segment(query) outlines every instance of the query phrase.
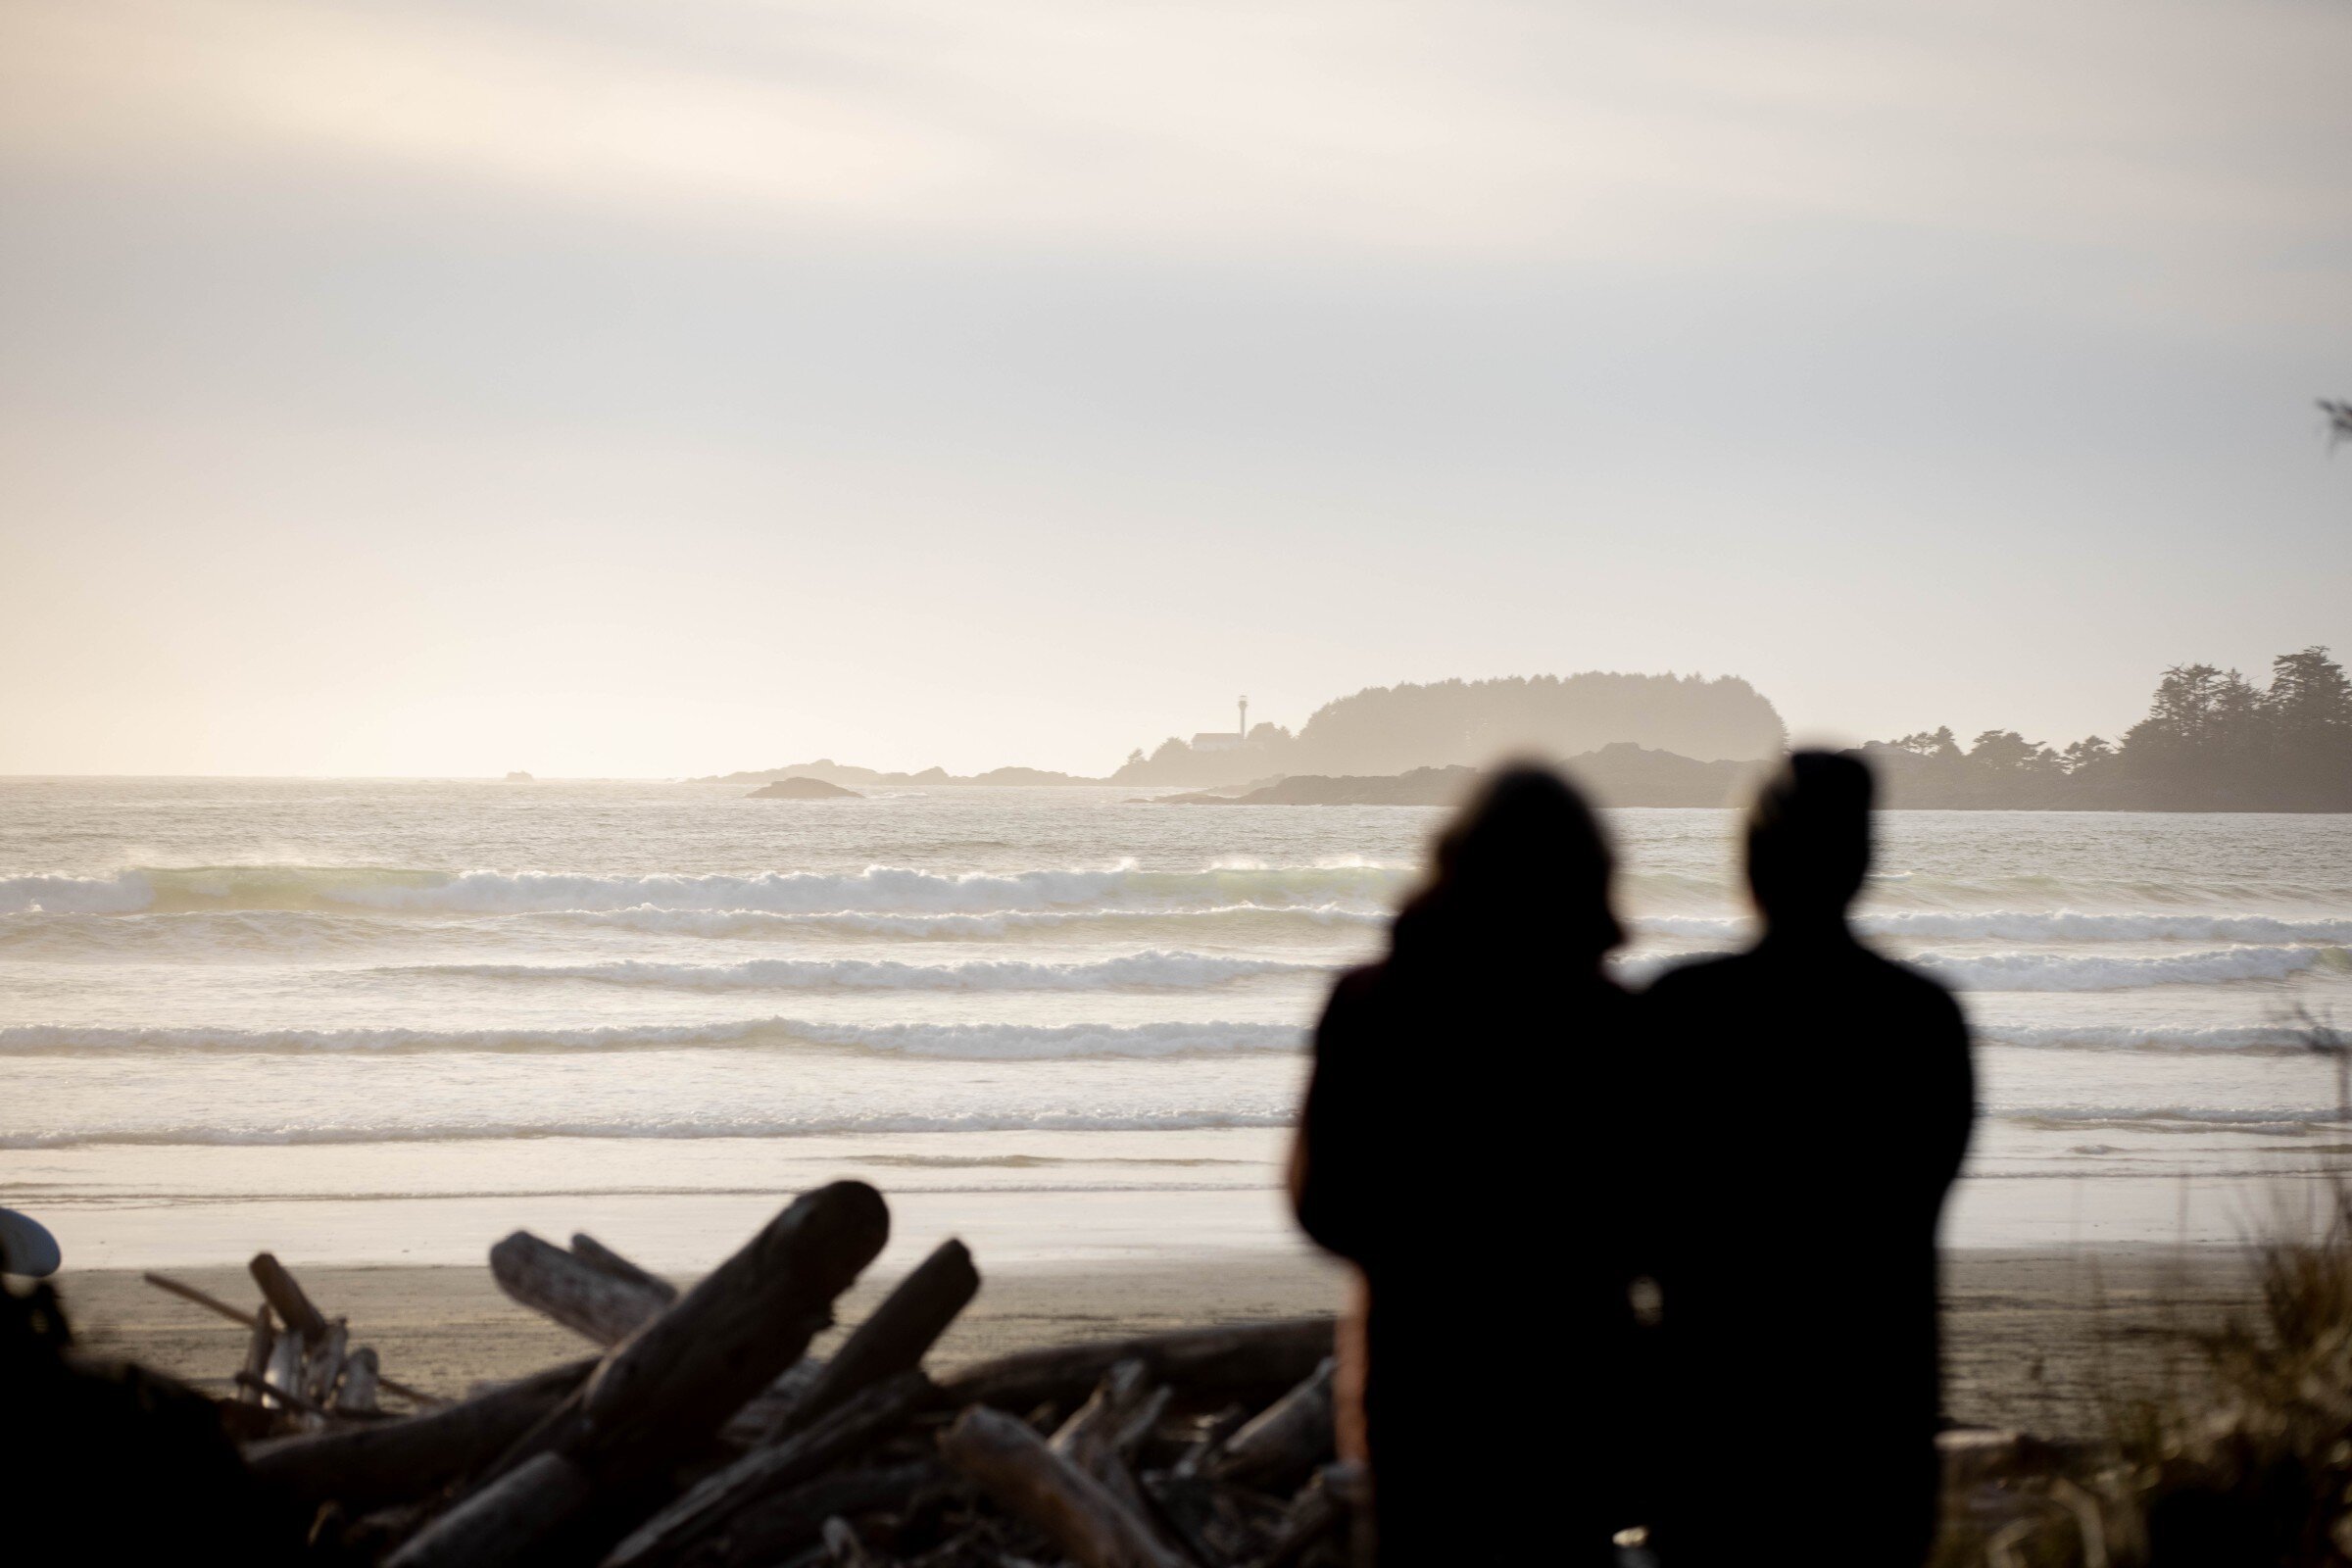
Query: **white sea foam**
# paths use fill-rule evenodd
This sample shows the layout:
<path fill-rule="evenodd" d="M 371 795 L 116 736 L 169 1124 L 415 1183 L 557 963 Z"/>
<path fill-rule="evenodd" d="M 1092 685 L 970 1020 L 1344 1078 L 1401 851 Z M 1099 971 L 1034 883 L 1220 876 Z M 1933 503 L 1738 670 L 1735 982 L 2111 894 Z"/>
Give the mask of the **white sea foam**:
<path fill-rule="evenodd" d="M 577 964 L 480 963 L 421 965 L 375 971 L 387 976 L 429 975 L 514 981 L 580 981 L 600 984 L 721 991 L 749 989 L 927 991 L 1071 991 L 1201 989 L 1268 975 L 1322 972 L 1322 965 L 1153 950 L 1100 961 L 1055 963 L 1015 960 L 987 960 L 946 964 L 916 964 L 892 960 L 764 958 L 725 964 L 688 964 L 631 960 Z"/>
<path fill-rule="evenodd" d="M 2024 874 L 1958 876 L 1921 871 L 1897 871 L 1873 874 L 1865 892 L 1873 906 L 1886 911 L 1993 911 L 2038 907 L 2060 910 L 2090 908 L 2120 912 L 2220 912 L 2283 906 L 2334 911 L 2352 904 L 2352 886 L 2295 881 L 2185 877 L 2145 878 Z"/>
<path fill-rule="evenodd" d="M 811 934 L 906 937 L 915 939 L 997 940 L 1036 931 L 1160 927 L 1190 928 L 1209 924 L 1295 924 L 1317 927 L 1371 928 L 1387 924 L 1387 910 L 1333 903 L 1313 904 L 1224 904 L 1165 909 L 1108 908 L 931 913 L 850 910 L 789 912 L 756 909 L 678 909 L 643 905 L 621 909 L 542 911 L 534 918 L 552 922 L 710 938 L 753 937 L 788 938 Z"/>
<path fill-rule="evenodd" d="M 1287 1024 L 1224 1021 L 1050 1025 L 915 1023 L 843 1024 L 771 1017 L 719 1023 L 606 1025 L 564 1029 L 486 1028 L 437 1031 L 400 1028 L 259 1030 L 189 1027 L 126 1028 L 23 1025 L 0 1028 L 0 1056 L 115 1054 L 233 1054 L 617 1053 L 627 1051 L 798 1046 L 869 1051 L 911 1056 L 994 1060 L 1022 1060 L 1110 1056 L 1148 1057 L 1241 1052 L 1286 1052 L 1298 1047 L 1301 1031 Z"/>
<path fill-rule="evenodd" d="M 92 1146 L 291 1146 L 429 1143 L 530 1139 L 768 1139 L 874 1134 L 1025 1132 L 1143 1132 L 1283 1127 L 1293 1120 L 1296 1109 L 1287 1105 L 1260 1109 L 1201 1107 L 1131 1112 L 1037 1111 L 924 1114 L 817 1115 L 718 1118 L 696 1115 L 619 1119 L 483 1120 L 440 1122 L 333 1122 L 249 1127 L 199 1124 L 93 1126 L 0 1132 L 0 1150 L 60 1149 Z"/>
<path fill-rule="evenodd" d="M 1957 990 L 1972 992 L 2094 992 L 2175 985 L 2216 985 L 2254 981 L 2279 981 L 2312 969 L 2352 970 L 2352 955 L 2339 947 L 2242 948 L 2169 956 L 2139 956 L 2072 954 L 2015 953 L 1957 955 L 1929 952 L 1908 956 L 1902 961 Z M 1617 960 L 1618 978 L 1643 986 L 1668 969 L 1724 956 L 1716 952 L 1634 955 Z"/>
<path fill-rule="evenodd" d="M 2244 947 L 2175 956 L 2143 956 L 2056 955 L 2036 953 L 2003 953 L 1961 956 L 1928 953 L 1910 958 L 1909 963 L 1960 990 L 2007 992 L 2086 992 L 2172 985 L 2207 985 L 2250 981 L 2277 981 L 2322 965 L 2342 970 L 2348 957 L 2340 947 Z"/>
<path fill-rule="evenodd" d="M 2009 1107 L 1998 1113 L 2005 1120 L 2055 1128 L 2113 1127 L 2159 1131 L 2218 1131 L 2251 1133 L 2295 1133 L 2331 1123 L 2341 1125 L 2341 1114 L 2336 1108 L 2304 1106 L 2261 1107 L 2174 1104 L 2139 1106 L 2075 1105 Z"/>
<path fill-rule="evenodd" d="M 2103 1026 L 1994 1024 L 1979 1028 L 1979 1037 L 1984 1043 L 2029 1050 L 2081 1051 L 2131 1051 L 2160 1053 L 2227 1053 L 2282 1054 L 2301 1053 L 2305 1048 L 2295 1030 L 2287 1026 L 2236 1026 L 2181 1027 L 2120 1025 Z"/>
<path fill-rule="evenodd" d="M 2179 914 L 2012 910 L 1936 911 L 1862 914 L 1853 921 L 1856 930 L 1866 936 L 1913 941 L 1987 940 L 2032 943 L 2159 942 L 2164 941 L 2279 944 L 2298 943 L 2352 945 L 2352 919 L 2328 918 L 2298 919 L 2257 914 Z M 1755 922 L 1745 917 L 1662 915 L 1636 920 L 1637 930 L 1661 936 L 1700 940 L 1725 940 L 1752 933 Z"/>
<path fill-rule="evenodd" d="M 691 910 L 972 912 L 1102 908 L 1181 909 L 1235 906 L 1294 906 L 1342 902 L 1372 910 L 1391 904 L 1408 874 L 1386 866 L 1348 865 L 1175 871 L 1118 867 L 952 874 L 879 865 L 856 873 L 775 872 L 745 875 L 608 875 L 531 870 L 444 872 L 402 868 L 266 865 L 128 870 L 105 878 L 38 875 L 0 879 L 0 912 L 113 913 L 199 908 L 368 908 L 423 913 L 487 913 L 627 909 L 639 906 Z"/>
<path fill-rule="evenodd" d="M 153 903 L 154 889 L 143 872 L 129 870 L 108 878 L 43 873 L 0 877 L 0 914 L 50 911 L 92 913 L 121 913 L 144 909 Z"/>

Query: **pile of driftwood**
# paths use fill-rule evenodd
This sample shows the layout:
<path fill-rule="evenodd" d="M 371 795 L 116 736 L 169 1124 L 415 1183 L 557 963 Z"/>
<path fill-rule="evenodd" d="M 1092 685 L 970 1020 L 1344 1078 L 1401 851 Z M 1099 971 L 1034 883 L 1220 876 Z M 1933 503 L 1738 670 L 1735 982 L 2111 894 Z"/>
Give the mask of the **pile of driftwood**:
<path fill-rule="evenodd" d="M 405 1568 L 525 1562 L 665 1568 L 674 1565 L 1081 1565 L 1085 1568 L 1334 1567 L 1359 1560 L 1365 1546 L 1358 1478 L 1333 1459 L 1331 1319 L 1291 1320 L 1045 1348 L 966 1367 L 935 1383 L 921 1363 L 981 1283 L 962 1244 L 944 1242 L 822 1360 L 806 1353 L 841 1295 L 884 1247 L 890 1217 L 879 1193 L 849 1181 L 803 1196 L 709 1276 L 684 1293 L 582 1235 L 566 1250 L 520 1231 L 491 1250 L 491 1268 L 507 1294 L 592 1341 L 603 1352 L 449 1402 L 393 1382 L 268 1253 L 253 1262 L 266 1303 L 252 1315 L 173 1280 L 155 1284 L 253 1326 L 252 1347 L 233 1406 L 251 1469 L 268 1491 L 309 1521 L 310 1549 L 322 1561 L 382 1562 Z M 413 1405 L 405 1415 L 381 1408 L 384 1393 Z"/>

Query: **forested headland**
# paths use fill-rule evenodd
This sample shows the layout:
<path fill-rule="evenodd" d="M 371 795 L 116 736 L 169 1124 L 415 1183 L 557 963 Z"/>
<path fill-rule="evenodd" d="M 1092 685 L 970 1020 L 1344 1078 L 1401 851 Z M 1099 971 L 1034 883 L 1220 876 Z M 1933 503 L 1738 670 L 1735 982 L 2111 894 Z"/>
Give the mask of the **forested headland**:
<path fill-rule="evenodd" d="M 1947 726 L 1861 748 L 1879 772 L 1884 804 L 1899 808 L 1952 808 L 2329 811 L 2352 810 L 2352 683 L 2323 646 L 2274 658 L 2268 686 L 2258 687 L 2240 672 L 2199 663 L 2165 670 L 2146 715 L 2112 741 L 2095 734 L 2057 749 L 2009 730 L 1985 730 L 1964 747 Z"/>
<path fill-rule="evenodd" d="M 1262 785 L 1265 804 L 1423 804 L 1420 794 L 1450 799 L 1455 788 L 1440 776 L 1518 755 L 1562 760 L 1601 804 L 1631 806 L 1740 805 L 1748 795 L 1756 767 L 1785 754 L 1788 734 L 1776 708 L 1742 678 L 1592 673 L 1372 687 L 1323 705 L 1298 732 L 1262 721 L 1238 742 L 1230 734 L 1169 739 L 1149 755 L 1138 749 L 1108 781 L 1013 766 L 962 777 L 938 768 L 890 774 L 823 760 L 709 780 L 739 784 L 808 776 L 843 786 L 958 784 L 1118 784 L 1218 790 Z M 2163 671 L 2146 715 L 2111 740 L 2096 734 L 2058 748 L 2011 730 L 1985 730 L 1964 744 L 1948 726 L 1863 745 L 1888 808 L 2352 811 L 2352 682 L 2324 646 L 2275 658 L 2266 686 L 2211 664 L 2182 664 Z"/>
<path fill-rule="evenodd" d="M 1139 785 L 1226 785 L 1292 774 L 1385 775 L 1431 767 L 1482 766 L 1506 754 L 1568 758 L 1621 742 L 1692 759 L 1747 760 L 1777 756 L 1787 747 L 1787 729 L 1772 704 L 1742 678 L 1601 672 L 1370 687 L 1323 705 L 1296 734 L 1271 722 L 1253 725 L 1243 744 L 1208 750 L 1172 736 L 1148 756 L 1139 748 L 1113 776 L 1114 783 Z"/>

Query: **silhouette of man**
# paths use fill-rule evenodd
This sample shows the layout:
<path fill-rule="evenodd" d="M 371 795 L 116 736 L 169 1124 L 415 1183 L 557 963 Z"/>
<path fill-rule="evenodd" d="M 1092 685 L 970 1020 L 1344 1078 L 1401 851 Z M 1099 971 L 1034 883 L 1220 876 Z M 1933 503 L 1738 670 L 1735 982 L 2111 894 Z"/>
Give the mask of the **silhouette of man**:
<path fill-rule="evenodd" d="M 1664 1451 L 1654 1543 L 1669 1566 L 1779 1560 L 1913 1568 L 1932 1544 L 1938 1476 L 1933 1441 L 1939 1405 L 1936 1232 L 1944 1198 L 1962 1162 L 1975 1110 L 1967 1028 L 1953 1000 L 1936 984 L 1861 947 L 1845 918 L 1871 862 L 1872 775 L 1851 756 L 1800 751 L 1763 790 L 1746 824 L 1746 870 L 1765 932 L 1750 952 L 1671 971 L 1647 993 L 1651 1114 L 1660 1120 L 1651 1184 L 1665 1375 L 1661 1411 Z"/>

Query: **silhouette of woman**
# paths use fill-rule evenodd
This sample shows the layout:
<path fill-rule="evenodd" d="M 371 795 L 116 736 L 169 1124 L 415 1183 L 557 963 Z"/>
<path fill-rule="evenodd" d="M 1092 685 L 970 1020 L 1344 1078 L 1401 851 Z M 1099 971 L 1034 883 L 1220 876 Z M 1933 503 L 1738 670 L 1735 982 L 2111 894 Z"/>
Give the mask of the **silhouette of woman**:
<path fill-rule="evenodd" d="M 1602 956 L 1622 939 L 1608 903 L 1611 859 L 1591 810 L 1552 771 L 1520 765 L 1495 775 L 1439 839 L 1433 878 L 1396 918 L 1389 957 L 1341 978 L 1314 1038 L 1314 1063 L 1290 1172 L 1298 1220 L 1316 1243 L 1357 1264 L 1361 1288 L 1342 1334 L 1342 1452 L 1369 1460 L 1382 1565 L 1606 1560 L 1611 1530 L 1632 1522 L 1607 1424 L 1629 1375 L 1626 1247 L 1606 1199 L 1613 1092 L 1631 1002 L 1602 972 Z M 1557 1336 L 1539 1395 L 1519 1365 L 1483 1358 L 1481 1340 L 1496 1333 Z M 1537 1403 L 1591 1411 L 1557 1441 L 1532 1446 L 1509 1437 Z"/>

